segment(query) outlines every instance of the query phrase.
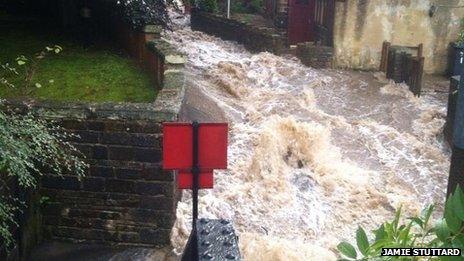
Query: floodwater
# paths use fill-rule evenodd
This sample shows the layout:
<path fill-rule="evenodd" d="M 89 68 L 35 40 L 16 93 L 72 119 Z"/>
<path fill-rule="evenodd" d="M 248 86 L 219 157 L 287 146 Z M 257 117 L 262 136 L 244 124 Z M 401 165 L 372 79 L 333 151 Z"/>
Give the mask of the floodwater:
<path fill-rule="evenodd" d="M 179 18 L 175 31 L 165 33 L 164 37 L 188 55 L 187 69 L 189 85 L 186 106 L 194 109 L 198 115 L 210 120 L 229 122 L 229 135 L 228 170 L 215 172 L 215 189 L 200 191 L 199 217 L 231 219 L 239 236 L 242 255 L 245 260 L 335 260 L 335 246 L 342 240 L 353 241 L 355 229 L 360 225 L 370 231 L 392 216 L 400 205 L 409 214 L 417 213 L 426 204 L 434 202 L 442 205 L 446 189 L 450 152 L 441 135 L 446 109 L 446 93 L 435 92 L 429 83 L 422 98 L 414 98 L 405 85 L 388 82 L 380 73 L 319 70 L 306 67 L 294 58 L 276 56 L 269 53 L 252 54 L 236 43 L 222 40 L 190 29 L 187 22 L 182 23 Z M 177 209 L 177 220 L 171 236 L 176 252 L 181 253 L 191 228 L 191 195 L 185 190 Z"/>

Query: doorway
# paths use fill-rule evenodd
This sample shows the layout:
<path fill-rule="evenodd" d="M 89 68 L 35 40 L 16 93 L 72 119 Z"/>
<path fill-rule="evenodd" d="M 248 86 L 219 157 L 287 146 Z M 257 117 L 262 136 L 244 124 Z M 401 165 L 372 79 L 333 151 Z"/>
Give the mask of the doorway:
<path fill-rule="evenodd" d="M 298 43 L 305 42 L 314 41 L 315 33 L 314 14 L 315 16 L 315 0 L 288 0 L 288 39 L 290 46 Z"/>

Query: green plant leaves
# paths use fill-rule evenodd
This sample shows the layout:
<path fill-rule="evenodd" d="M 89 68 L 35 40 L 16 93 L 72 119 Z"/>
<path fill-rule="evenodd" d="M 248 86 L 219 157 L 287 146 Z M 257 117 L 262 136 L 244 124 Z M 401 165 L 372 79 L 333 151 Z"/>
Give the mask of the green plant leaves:
<path fill-rule="evenodd" d="M 409 218 L 410 220 L 418 225 L 422 228 L 424 227 L 424 221 L 418 217 L 413 217 Z"/>
<path fill-rule="evenodd" d="M 357 253 L 354 247 L 350 244 L 346 242 L 341 242 L 337 247 L 341 254 L 346 255 L 344 256 L 354 259 L 358 258 L 357 257 Z"/>
<path fill-rule="evenodd" d="M 451 206 L 456 216 L 462 221 L 464 221 L 464 194 L 460 187 L 458 186 L 453 194 L 450 199 L 452 203 L 451 202 Z"/>
<path fill-rule="evenodd" d="M 25 65 L 28 60 L 24 55 L 22 55 L 20 56 L 15 59 L 18 65 L 23 66 L 21 65 Z"/>
<path fill-rule="evenodd" d="M 375 237 L 375 241 L 370 245 L 365 231 L 359 226 L 356 232 L 356 237 L 357 249 L 345 242 L 340 243 L 337 248 L 343 255 L 352 259 L 356 259 L 357 250 L 362 254 L 362 260 L 369 260 L 379 258 L 381 249 L 392 247 L 398 248 L 431 247 L 447 248 L 452 247 L 464 249 L 464 193 L 458 186 L 455 191 L 445 202 L 443 217 L 432 228 L 429 224 L 435 209 L 435 205 L 429 205 L 423 209 L 420 216 L 408 217 L 409 223 L 399 223 L 404 220 L 401 216 L 401 207 L 396 211 L 395 216 L 391 222 L 385 221 L 377 230 L 373 230 Z M 441 257 L 436 260 L 462 260 L 463 255 L 459 257 Z M 410 260 L 400 258 L 397 260 Z"/>
<path fill-rule="evenodd" d="M 451 232 L 456 233 L 460 230 L 462 222 L 461 221 L 456 214 L 456 212 L 453 206 L 459 203 L 455 203 L 455 202 L 458 195 L 457 193 L 450 196 L 445 205 L 444 217 L 446 221 L 446 223 Z"/>
<path fill-rule="evenodd" d="M 446 241 L 446 240 L 450 235 L 450 231 L 445 220 L 443 219 L 442 218 L 435 226 L 435 233 L 440 240 L 442 241 Z"/>
<path fill-rule="evenodd" d="M 367 254 L 369 247 L 369 242 L 366 234 L 363 228 L 362 227 L 358 227 L 358 229 L 356 232 L 356 240 L 358 248 L 363 255 L 367 255 Z"/>
<path fill-rule="evenodd" d="M 385 232 L 385 228 L 383 223 L 378 229 L 373 231 L 375 235 L 375 241 L 378 241 L 387 237 L 387 233 Z"/>
<path fill-rule="evenodd" d="M 431 216 L 435 208 L 436 207 L 432 204 L 430 205 L 422 211 L 422 214 L 424 223 L 423 228 L 426 229 Z"/>
<path fill-rule="evenodd" d="M 66 141 L 73 136 L 67 133 L 62 129 L 30 114 L 23 115 L 21 114 L 7 113 L 0 111 L 0 166 L 2 169 L 2 173 L 14 178 L 21 189 L 32 189 L 36 188 L 39 178 L 43 174 L 42 169 L 46 169 L 47 173 L 59 175 L 66 171 L 72 171 L 79 176 L 84 175 L 87 165 L 80 157 L 82 154 L 78 152 L 76 148 Z M 17 226 L 15 213 L 24 208 L 19 199 L 13 197 L 6 199 L 0 196 L 0 241 L 5 242 L 8 247 L 15 241 L 11 234 L 12 228 Z M 6 191 L 8 191 L 8 187 L 5 187 Z"/>
<path fill-rule="evenodd" d="M 392 226 L 393 232 L 396 232 L 398 230 L 400 215 L 401 217 L 402 206 L 400 206 L 397 211 L 396 210 L 394 221 L 393 219 Z"/>

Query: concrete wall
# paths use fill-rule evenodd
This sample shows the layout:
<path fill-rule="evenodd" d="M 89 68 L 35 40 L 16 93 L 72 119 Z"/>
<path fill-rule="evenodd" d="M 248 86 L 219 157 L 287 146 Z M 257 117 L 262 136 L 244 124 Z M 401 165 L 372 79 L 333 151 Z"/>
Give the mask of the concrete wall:
<path fill-rule="evenodd" d="M 456 40 L 460 27 L 460 19 L 464 17 L 464 8 L 451 8 L 439 7 L 433 18 L 428 16 L 430 5 L 464 5 L 464 0 L 346 0 L 336 2 L 334 33 L 335 61 L 335 66 L 359 69 L 377 69 L 380 61 L 382 43 L 385 39 L 395 45 L 405 45 L 410 46 L 424 43 L 425 71 L 429 73 L 443 73 L 446 68 L 449 42 Z"/>

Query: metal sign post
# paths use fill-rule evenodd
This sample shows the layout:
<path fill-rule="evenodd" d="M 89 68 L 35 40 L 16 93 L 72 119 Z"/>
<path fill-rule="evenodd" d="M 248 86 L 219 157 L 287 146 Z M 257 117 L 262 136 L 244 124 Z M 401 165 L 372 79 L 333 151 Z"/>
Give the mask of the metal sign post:
<path fill-rule="evenodd" d="M 227 124 L 221 123 L 199 123 L 195 120 L 192 124 L 186 123 L 167 123 L 163 124 L 163 169 L 168 170 L 178 170 L 178 188 L 183 189 L 192 189 L 192 230 L 182 256 L 182 261 L 215 260 L 240 260 L 240 255 L 237 243 L 238 239 L 230 222 L 226 220 L 212 220 L 202 219 L 198 220 L 198 193 L 201 188 L 213 188 L 213 169 L 227 169 L 227 132 L 228 128 Z"/>
<path fill-rule="evenodd" d="M 193 133 L 192 138 L 193 144 L 192 148 L 193 148 L 192 154 L 193 158 L 192 163 L 192 168 L 191 172 L 193 176 L 192 195 L 192 226 L 195 226 L 196 222 L 198 218 L 198 199 L 199 181 L 200 169 L 198 163 L 198 145 L 199 147 L 198 138 L 198 133 L 199 125 L 197 121 L 194 121 L 192 124 L 193 131 L 191 132 Z"/>

